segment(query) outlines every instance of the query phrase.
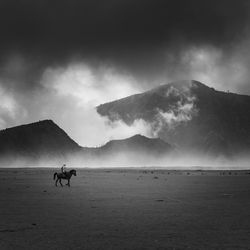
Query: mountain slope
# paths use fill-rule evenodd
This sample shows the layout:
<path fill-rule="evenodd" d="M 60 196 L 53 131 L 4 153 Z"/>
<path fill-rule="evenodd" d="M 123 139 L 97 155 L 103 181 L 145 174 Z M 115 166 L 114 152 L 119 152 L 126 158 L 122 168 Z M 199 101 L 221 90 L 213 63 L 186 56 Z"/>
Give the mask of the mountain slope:
<path fill-rule="evenodd" d="M 112 121 L 120 119 L 130 126 L 136 119 L 142 119 L 147 122 L 151 126 L 153 134 L 168 142 L 173 145 L 186 150 L 196 150 L 208 153 L 230 155 L 237 153 L 250 151 L 250 98 L 249 96 L 223 92 L 216 90 L 196 81 L 181 81 L 163 85 L 146 92 L 128 97 L 98 106 L 97 111 L 101 116 L 106 116 Z"/>
<path fill-rule="evenodd" d="M 0 131 L 0 156 L 6 155 L 27 157 L 34 158 L 38 158 L 42 156 L 53 157 L 63 156 L 68 153 L 76 152 L 76 151 L 80 150 L 80 146 L 75 142 L 59 127 L 51 120 L 46 120 L 38 122 L 10 128 Z"/>
<path fill-rule="evenodd" d="M 130 138 L 122 140 L 113 140 L 98 148 L 86 148 L 80 146 L 75 142 L 59 127 L 51 120 L 46 120 L 37 122 L 10 128 L 0 131 L 0 163 L 6 165 L 15 165 L 20 166 L 20 164 L 28 165 L 49 163 L 58 165 L 64 162 L 71 164 L 86 164 L 86 160 L 90 165 L 95 162 L 101 163 L 106 165 L 113 164 L 119 165 L 126 162 L 121 160 L 120 155 L 123 154 L 125 160 L 129 160 L 130 164 L 138 163 L 139 158 L 142 165 L 146 162 L 145 157 L 146 155 L 150 159 L 154 157 L 165 156 L 174 151 L 174 149 L 167 143 L 159 139 L 152 139 L 140 135 L 136 135 Z"/>

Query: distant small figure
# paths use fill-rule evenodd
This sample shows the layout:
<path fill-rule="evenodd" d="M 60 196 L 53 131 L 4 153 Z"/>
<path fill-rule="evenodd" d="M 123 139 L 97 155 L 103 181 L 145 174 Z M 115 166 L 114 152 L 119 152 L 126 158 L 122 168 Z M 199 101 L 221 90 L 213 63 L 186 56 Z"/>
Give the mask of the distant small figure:
<path fill-rule="evenodd" d="M 66 164 L 63 164 L 61 168 L 61 173 L 64 174 L 66 173 Z"/>
<path fill-rule="evenodd" d="M 74 170 L 67 171 L 69 172 L 61 173 L 54 173 L 54 178 L 53 176 L 54 181 L 56 179 L 55 185 L 57 186 L 58 180 L 60 184 L 62 186 L 63 186 L 61 180 L 64 179 L 65 179 L 69 182 L 66 184 L 69 188 L 70 186 L 70 180 L 72 176 L 72 175 L 76 176 L 76 170 L 72 169 Z"/>

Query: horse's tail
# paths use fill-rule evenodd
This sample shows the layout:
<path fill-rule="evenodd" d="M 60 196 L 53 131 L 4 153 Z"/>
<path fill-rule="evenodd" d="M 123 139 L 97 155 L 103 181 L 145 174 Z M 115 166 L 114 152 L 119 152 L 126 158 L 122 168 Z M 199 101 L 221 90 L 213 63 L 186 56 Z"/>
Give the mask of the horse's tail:
<path fill-rule="evenodd" d="M 57 175 L 57 173 L 55 171 L 53 179 L 55 180 L 55 179 Z"/>

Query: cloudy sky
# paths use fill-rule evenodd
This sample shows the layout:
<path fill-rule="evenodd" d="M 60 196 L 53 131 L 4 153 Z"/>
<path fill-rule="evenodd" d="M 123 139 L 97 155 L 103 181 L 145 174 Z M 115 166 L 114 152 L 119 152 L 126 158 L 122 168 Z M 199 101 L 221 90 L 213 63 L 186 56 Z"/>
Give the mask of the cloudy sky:
<path fill-rule="evenodd" d="M 215 88 L 250 95 L 250 2 L 246 0 L 132 0 L 108 0 L 104 1 L 90 0 L 0 0 L 0 129 L 44 119 L 52 119 L 80 144 L 91 146 L 99 145 L 112 138 L 125 137 L 140 131 L 141 123 L 131 128 L 121 124 L 116 124 L 111 128 L 107 126 L 106 121 L 95 113 L 94 107 L 99 104 L 149 89 L 160 84 L 183 79 L 195 79 Z"/>

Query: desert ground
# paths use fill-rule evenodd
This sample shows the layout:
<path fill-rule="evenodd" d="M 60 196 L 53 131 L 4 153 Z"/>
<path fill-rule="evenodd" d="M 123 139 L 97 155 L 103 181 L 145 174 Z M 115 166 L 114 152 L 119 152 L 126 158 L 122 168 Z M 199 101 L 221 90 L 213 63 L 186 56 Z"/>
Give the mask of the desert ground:
<path fill-rule="evenodd" d="M 55 169 L 49 168 L 31 169 L 0 169 L 0 249 L 144 249 L 250 249 L 250 171 L 184 171 L 145 169 L 77 169 L 77 177 L 72 176 L 71 187 L 55 187 L 53 177 Z"/>

